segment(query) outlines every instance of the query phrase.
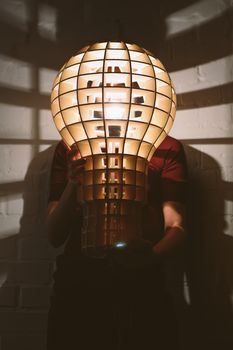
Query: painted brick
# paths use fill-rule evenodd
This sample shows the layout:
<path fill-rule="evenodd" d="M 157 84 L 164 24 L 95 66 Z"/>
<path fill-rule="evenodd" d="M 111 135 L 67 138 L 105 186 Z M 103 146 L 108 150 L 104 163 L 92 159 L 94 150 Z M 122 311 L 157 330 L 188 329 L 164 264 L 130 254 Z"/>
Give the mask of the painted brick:
<path fill-rule="evenodd" d="M 40 68 L 39 73 L 39 89 L 41 93 L 50 95 L 53 83 L 55 78 L 57 74 L 57 71 L 49 69 L 44 68 Z"/>
<path fill-rule="evenodd" d="M 216 191 L 214 192 L 222 192 L 222 183 L 221 174 L 219 170 L 220 169 L 203 169 L 203 170 L 198 172 L 198 182 L 200 186 L 200 190 L 207 190 L 211 189 Z"/>
<path fill-rule="evenodd" d="M 46 338 L 45 334 L 41 334 L 35 333 L 37 334 L 32 334 L 18 335 L 20 334 L 4 335 L 2 338 L 2 346 L 1 350 L 11 350 L 15 349 L 30 350 L 45 350 L 46 348 Z"/>
<path fill-rule="evenodd" d="M 47 187 L 48 180 L 49 176 L 49 172 L 54 151 L 56 145 L 52 145 L 54 146 L 48 148 L 44 151 L 37 155 L 30 164 L 30 166 L 27 172 L 25 180 L 25 190 L 28 192 L 36 193 L 40 193 L 43 197 L 44 191 Z"/>
<path fill-rule="evenodd" d="M 36 312 L 14 311 L 8 310 L 6 311 L 0 310 L 0 328 L 3 332 L 16 331 L 17 333 L 22 332 L 26 334 L 31 331 L 42 331 L 46 329 L 47 321 L 47 313 L 45 312 L 40 311 Z"/>
<path fill-rule="evenodd" d="M 23 179 L 27 170 L 31 157 L 31 153 L 32 149 L 30 145 L 16 145 L 18 146 L 10 145 L 4 145 L 6 146 L 1 146 L 0 151 L 0 163 L 5 165 L 0 169 L 0 179 L 1 183 L 11 182 L 18 181 Z"/>
<path fill-rule="evenodd" d="M 192 91 L 193 87 L 193 86 L 198 85 L 198 76 L 197 67 L 193 67 L 188 69 L 182 70 L 175 72 L 170 73 L 171 78 L 174 84 L 177 95 L 178 94 L 190 91 Z"/>
<path fill-rule="evenodd" d="M 224 231 L 225 234 L 233 237 L 233 216 L 232 214 L 230 215 L 224 215 L 225 228 Z"/>
<path fill-rule="evenodd" d="M 194 91 L 205 89 L 217 86 L 228 83 L 232 81 L 232 72 L 233 56 L 231 55 L 220 59 L 209 62 L 205 64 L 171 73 L 171 77 L 173 81 L 177 94 Z"/>
<path fill-rule="evenodd" d="M 8 236 L 12 236 L 16 235 L 19 231 L 20 223 L 20 215 L 0 215 L 0 229 L 1 227 L 0 237 L 4 238 L 4 237 Z"/>
<path fill-rule="evenodd" d="M 0 199 L 0 215 L 5 215 L 6 213 L 6 205 L 7 197 L 2 196 Z"/>
<path fill-rule="evenodd" d="M 228 144 L 224 145 L 225 144 L 215 145 L 212 144 L 208 145 L 203 145 L 201 150 L 211 158 L 209 159 L 213 158 L 215 160 L 219 167 L 224 167 L 233 165 L 232 164 L 233 145 Z M 208 159 L 207 157 L 203 157 L 203 162 L 202 166 L 205 168 L 209 168 L 213 166 L 213 162 Z"/>
<path fill-rule="evenodd" d="M 25 259 L 29 260 L 38 259 L 36 260 L 49 259 L 54 259 L 55 257 L 56 251 L 49 243 L 47 238 L 40 238 L 33 236 L 35 237 L 30 237 L 19 239 L 18 243 L 19 253 L 19 257 L 21 260 Z"/>
<path fill-rule="evenodd" d="M 17 305 L 17 300 L 19 289 L 18 287 L 14 286 L 10 286 L 4 287 L 4 286 L 0 288 L 0 307 L 4 306 L 5 307 L 16 307 Z"/>
<path fill-rule="evenodd" d="M 231 200 L 225 200 L 224 213 L 231 215 L 232 215 L 233 211 L 233 201 Z M 233 198 L 233 189 L 230 194 L 231 198 Z M 233 230 L 232 233 L 233 235 Z"/>
<path fill-rule="evenodd" d="M 209 190 L 205 188 L 198 188 L 198 190 L 202 193 L 198 195 L 201 197 L 202 203 L 201 201 L 200 206 L 204 208 L 204 210 L 203 214 L 209 217 L 209 215 L 213 215 L 222 214 L 224 209 L 224 199 L 222 195 L 221 197 L 221 191 L 217 191 L 216 189 L 211 189 Z"/>
<path fill-rule="evenodd" d="M 52 157 L 52 150 L 45 144 L 33 146 L 38 141 L 33 137 L 38 137 L 44 143 L 46 139 L 60 139 L 53 124 L 49 111 L 43 109 L 37 104 L 31 108 L 17 106 L 12 94 L 12 105 L 4 103 L 0 104 L 1 115 L 0 126 L 0 138 L 12 139 L 12 144 L 1 145 L 0 154 L 0 162 L 5 165 L 0 169 L 0 184 L 12 182 L 12 189 L 15 182 L 21 181 L 27 173 L 24 189 L 24 203 L 20 200 L 18 194 L 4 192 L 0 205 L 0 257 L 1 261 L 0 268 L 0 318 L 1 350 L 45 350 L 46 313 L 38 312 L 40 308 L 47 308 L 55 251 L 48 246 L 44 222 L 46 205 L 47 183 Z M 195 218 L 199 235 L 208 242 L 220 234 L 233 235 L 232 190 L 233 175 L 231 138 L 233 131 L 233 109 L 231 104 L 201 108 L 196 100 L 196 109 L 179 110 L 171 135 L 180 139 L 196 139 L 195 143 L 189 146 L 186 141 L 185 146 L 190 172 L 190 179 L 195 191 L 192 195 L 195 203 L 190 203 L 200 216 Z M 63 29 L 59 35 L 66 40 L 69 30 L 72 36 L 66 44 L 66 49 L 58 40 L 54 46 L 56 14 L 53 8 L 49 8 L 46 4 L 38 3 L 38 12 L 37 23 L 33 23 L 27 1 L 22 0 L 5 0 L 0 3 L 1 21 L 11 28 L 2 40 L 2 51 L 6 53 L 0 55 L 0 83 L 18 96 L 18 92 L 38 91 L 38 98 L 42 94 L 49 96 L 52 82 L 56 72 L 42 67 L 56 67 L 63 63 L 64 56 L 78 49 L 75 35 L 78 24 L 74 24 L 75 31 L 64 29 L 68 19 L 63 18 Z M 208 40 L 213 40 L 215 32 L 201 38 L 202 25 L 208 26 L 209 22 L 219 16 L 232 5 L 232 0 L 204 0 L 188 5 L 172 14 L 167 20 L 168 28 L 168 36 L 180 33 L 181 38 L 176 48 L 168 45 L 164 49 L 167 62 L 177 59 L 179 67 L 190 62 L 190 68 L 171 73 L 178 93 L 190 92 L 221 85 L 232 81 L 232 55 L 213 60 L 209 51 L 200 55 L 201 59 L 209 58 L 204 62 L 197 62 L 188 53 L 189 48 L 195 47 L 198 58 L 200 48 L 199 44 L 206 40 L 208 50 Z M 108 19 L 107 9 L 101 8 L 90 0 L 79 13 L 79 27 L 83 28 L 83 22 L 88 23 L 96 6 L 103 21 L 97 29 L 100 36 L 109 25 L 109 33 L 115 34 L 117 30 L 114 18 Z M 44 45 L 60 47 L 60 55 L 52 65 L 49 57 L 41 60 L 39 53 L 44 49 Z M 129 12 L 120 13 L 120 9 L 116 9 L 117 15 L 125 24 L 132 11 L 131 7 Z M 193 40 L 182 40 L 182 33 L 190 29 Z M 91 42 L 93 37 L 90 28 L 82 41 Z M 224 43 L 231 45 L 231 36 L 222 39 Z M 23 139 L 28 140 L 28 144 L 20 145 Z M 19 220 L 21 216 L 22 204 L 24 205 L 23 217 Z M 43 152 L 34 156 L 37 149 Z M 220 138 L 224 139 L 221 144 L 217 144 Z M 232 22 L 231 13 L 227 19 Z M 205 263 L 209 263 L 208 254 Z M 226 324 L 226 320 L 222 319 L 222 324 Z M 189 295 L 185 299 L 189 303 Z M 34 63 L 39 67 L 34 69 Z M 211 139 L 208 145 L 206 139 Z M 220 30 L 216 27 L 216 33 Z"/>
<path fill-rule="evenodd" d="M 46 308 L 49 306 L 50 302 L 49 303 L 51 293 L 51 289 L 52 288 L 48 287 L 34 286 L 36 287 L 23 287 L 21 288 L 20 297 L 20 306 L 23 308 Z"/>
<path fill-rule="evenodd" d="M 0 119 L 0 137 L 4 139 L 12 139 L 12 143 L 17 139 L 26 139 L 30 140 L 32 136 L 32 112 L 31 108 L 24 107 L 11 105 L 0 103 L 1 118 Z M 15 123 L 17 119 L 17 125 L 20 125 L 20 129 Z"/>
<path fill-rule="evenodd" d="M 183 143 L 184 148 L 188 165 L 188 169 L 191 170 L 192 176 L 194 172 L 198 172 L 199 174 L 199 170 L 201 166 L 201 152 L 197 149 L 187 144 Z"/>
<path fill-rule="evenodd" d="M 47 151 L 51 146 L 51 144 L 42 144 L 44 145 L 40 145 L 39 150 L 39 152 Z"/>
<path fill-rule="evenodd" d="M 207 88 L 213 86 L 224 84 L 232 81 L 232 72 L 233 56 L 231 55 L 226 57 L 225 57 L 218 60 L 207 63 L 199 66 L 198 69 L 198 73 L 199 87 L 200 89 Z"/>
<path fill-rule="evenodd" d="M 39 201 L 40 193 L 37 191 L 40 189 L 35 187 L 35 191 L 33 192 L 29 192 L 28 189 L 29 186 L 31 187 L 31 185 L 30 184 L 28 187 L 26 184 L 27 191 L 23 196 L 24 203 L 23 214 L 25 216 L 37 216 L 39 212 Z M 32 185 L 33 186 L 33 183 Z"/>
<path fill-rule="evenodd" d="M 38 30 L 40 36 L 47 39 L 55 41 L 56 40 L 57 28 L 57 11 L 55 7 L 54 6 L 50 6 L 46 4 L 41 4 L 39 8 Z"/>
<path fill-rule="evenodd" d="M 14 59 L 11 57 L 3 55 L 0 55 L 1 70 L 0 71 L 0 79 L 1 85 L 28 90 L 32 88 L 32 67 L 29 63 Z"/>
<path fill-rule="evenodd" d="M 19 214 L 21 215 L 23 211 L 23 200 L 20 195 L 20 197 L 18 198 L 13 197 L 13 198 L 10 197 L 7 202 L 7 206 L 6 211 L 7 215 L 15 215 Z"/>
<path fill-rule="evenodd" d="M 20 236 L 24 236 L 33 235 L 37 234 L 38 230 L 38 215 L 23 215 L 20 222 L 21 225 L 20 230 Z"/>
<path fill-rule="evenodd" d="M 178 139 L 184 139 L 195 138 L 199 137 L 200 133 L 202 132 L 201 127 L 201 121 L 202 123 L 201 117 L 198 110 L 196 109 L 190 109 L 192 110 L 182 111 L 177 111 L 177 113 L 175 121 L 171 130 L 170 135 Z"/>
<path fill-rule="evenodd" d="M 201 138 L 203 134 L 207 138 L 223 138 L 232 137 L 233 133 L 232 112 L 230 104 L 203 108 L 200 109 L 200 115 L 202 120 L 201 125 L 202 131 L 200 136 Z"/>
<path fill-rule="evenodd" d="M 28 12 L 27 3 L 24 1 L 19 1 L 10 0 L 6 1 L 2 1 L 1 4 L 1 8 L 2 16 L 3 20 L 8 21 L 6 20 L 13 22 L 16 27 L 22 30 L 23 30 L 27 29 L 28 19 Z"/>
<path fill-rule="evenodd" d="M 206 0 L 204 1 L 198 1 L 198 2 L 185 7 L 180 10 L 175 12 L 168 16 L 166 20 L 167 30 L 167 35 L 170 36 L 187 30 L 191 28 L 196 27 L 201 24 L 218 16 L 229 6 L 229 2 L 221 0 Z"/>
<path fill-rule="evenodd" d="M 1 239 L 0 244 L 0 259 L 5 258 L 11 258 L 15 256 L 16 256 L 17 252 L 17 236 L 9 236 L 11 237 L 6 237 Z"/>
<path fill-rule="evenodd" d="M 60 138 L 60 136 L 56 128 L 51 115 L 51 112 L 47 110 L 41 110 L 40 113 L 39 123 L 40 133 L 40 137 L 42 140 L 46 139 L 59 140 Z"/>
<path fill-rule="evenodd" d="M 223 180 L 227 181 L 228 182 L 232 181 L 233 179 L 233 166 L 227 166 L 222 169 L 222 174 Z"/>
<path fill-rule="evenodd" d="M 51 264 L 44 262 L 36 262 L 28 261 L 26 262 L 0 262 L 0 268 L 6 276 L 6 281 L 9 283 L 16 283 L 35 284 L 39 284 L 43 285 L 49 283 L 51 278 L 51 268 L 52 268 Z"/>
<path fill-rule="evenodd" d="M 178 111 L 175 121 L 170 134 L 172 136 L 179 139 L 204 139 L 221 138 L 232 137 L 233 131 L 232 114 L 231 109 L 231 105 L 227 104 L 228 105 L 223 105 L 211 107 Z"/>

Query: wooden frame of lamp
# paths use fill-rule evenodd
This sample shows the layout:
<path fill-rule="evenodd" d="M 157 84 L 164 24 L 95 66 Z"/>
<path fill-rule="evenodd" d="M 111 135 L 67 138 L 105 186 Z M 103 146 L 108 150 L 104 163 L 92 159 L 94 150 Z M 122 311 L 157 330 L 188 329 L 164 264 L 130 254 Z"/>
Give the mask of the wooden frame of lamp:
<path fill-rule="evenodd" d="M 83 249 L 91 247 L 108 247 L 119 241 L 128 241 L 132 236 L 140 234 L 140 222 L 136 220 L 138 209 L 146 199 L 147 166 L 155 151 L 171 129 L 176 114 L 176 96 L 171 79 L 161 62 L 148 51 L 134 44 L 129 44 L 122 42 L 104 42 L 90 45 L 82 49 L 67 62 L 60 70 L 54 82 L 51 98 L 51 107 L 54 122 L 62 138 L 69 147 L 76 145 L 82 157 L 87 159 L 85 170 L 83 195 L 88 205 L 88 222 L 87 229 L 83 232 L 82 243 Z"/>

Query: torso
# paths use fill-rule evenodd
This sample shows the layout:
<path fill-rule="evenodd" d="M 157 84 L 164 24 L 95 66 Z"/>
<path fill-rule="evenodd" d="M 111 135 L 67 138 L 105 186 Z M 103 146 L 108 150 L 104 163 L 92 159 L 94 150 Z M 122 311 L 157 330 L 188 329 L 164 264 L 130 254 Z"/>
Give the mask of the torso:
<path fill-rule="evenodd" d="M 147 204 L 143 207 L 142 214 L 142 232 L 144 238 L 155 243 L 160 240 L 164 230 L 164 226 L 162 204 L 162 188 L 161 184 L 162 180 L 162 175 L 165 165 L 165 161 L 168 156 L 169 150 L 172 153 L 179 152 L 180 143 L 176 140 L 168 136 L 166 138 L 157 150 L 155 155 L 152 158 L 148 166 L 148 183 Z M 72 227 L 70 234 L 65 246 L 64 253 L 73 256 L 73 255 L 77 256 L 77 252 L 81 250 L 80 233 L 81 229 L 80 224 L 78 221 Z M 58 150 L 59 156 L 62 161 L 63 178 L 67 181 L 66 172 L 66 162 L 65 164 L 67 149 L 62 140 L 58 145 Z"/>

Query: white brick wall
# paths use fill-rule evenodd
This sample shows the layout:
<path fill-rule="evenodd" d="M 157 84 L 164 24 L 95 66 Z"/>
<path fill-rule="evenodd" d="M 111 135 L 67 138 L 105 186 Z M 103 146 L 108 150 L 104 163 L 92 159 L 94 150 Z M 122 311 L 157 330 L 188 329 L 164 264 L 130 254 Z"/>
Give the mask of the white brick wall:
<path fill-rule="evenodd" d="M 0 106 L 1 110 L 0 129 L 0 137 L 4 139 L 4 138 L 11 139 L 24 139 L 29 140 L 33 137 L 32 130 L 32 109 L 30 108 L 1 103 Z M 21 128 L 15 127 L 16 122 Z"/>
<path fill-rule="evenodd" d="M 41 287 L 39 284 L 39 286 L 35 286 L 31 287 L 32 286 L 26 287 L 22 287 L 21 289 L 20 302 L 20 306 L 23 308 L 29 308 L 29 309 L 33 308 L 37 308 L 41 309 L 46 308 L 49 306 L 49 296 L 51 292 L 51 288 L 47 286 L 45 286 Z"/>
<path fill-rule="evenodd" d="M 221 1 L 223 0 L 200 0 L 195 2 L 181 10 L 175 12 L 166 18 L 167 29 L 166 31 L 168 36 L 174 35 L 189 29 L 193 27 L 196 27 L 218 16 L 232 4 L 232 0 Z"/>
<path fill-rule="evenodd" d="M 32 79 L 33 73 L 31 65 L 26 62 L 24 62 L 20 60 L 12 59 L 12 57 L 3 55 L 0 55 L 1 67 L 0 78 L 1 84 L 7 87 L 17 88 L 28 91 L 29 89 L 33 88 L 33 84 Z"/>
<path fill-rule="evenodd" d="M 33 6 L 34 1 L 18 0 L 2 0 L 0 4 L 0 24 L 6 28 L 1 39 L 0 58 L 0 91 L 7 91 L 10 97 L 4 95 L 3 101 L 0 94 L 0 278 L 0 350 L 45 350 L 46 316 L 51 288 L 54 259 L 57 252 L 49 246 L 44 228 L 49 170 L 54 149 L 49 145 L 60 138 L 52 122 L 50 112 L 41 101 L 40 97 L 48 95 L 48 105 L 52 82 L 56 73 L 56 67 L 51 68 L 51 51 L 47 52 L 46 48 L 53 47 L 62 58 L 54 57 L 55 62 L 63 63 L 63 47 L 56 37 L 57 30 L 56 25 L 58 11 L 54 8 L 38 2 L 38 24 L 28 5 Z M 224 248 L 224 238 L 233 239 L 233 164 L 232 160 L 233 114 L 232 103 L 215 105 L 214 101 L 209 107 L 197 106 L 191 109 L 182 108 L 178 113 L 171 135 L 184 141 L 190 168 L 191 183 L 196 191 L 192 209 L 196 210 L 195 205 L 199 206 L 199 217 L 195 227 L 198 237 L 211 243 L 220 236 L 220 245 Z M 218 59 L 211 59 L 201 64 L 171 72 L 172 77 L 178 94 L 202 90 L 233 82 L 233 57 L 231 53 L 225 57 L 220 54 Z M 166 20 L 166 33 L 169 40 L 189 30 L 194 31 L 222 15 L 232 4 L 232 0 L 203 0 L 169 15 Z M 224 281 L 232 280 L 230 268 L 219 270 Z M 84 22 L 93 17 L 92 11 L 94 1 L 90 1 Z M 215 261 L 206 259 L 206 263 L 228 265 L 222 257 Z M 69 49 L 74 53 L 77 49 L 75 41 Z M 30 101 L 31 94 L 36 97 L 35 104 Z M 185 287 L 186 301 L 189 292 L 186 282 Z M 175 58 L 166 56 L 167 64 Z M 61 22 L 69 24 L 69 17 Z M 126 26 L 127 21 L 124 16 L 122 23 Z M 200 270 L 207 271 L 205 263 Z M 108 13 L 104 13 L 103 18 L 109 18 Z M 109 25 L 114 25 L 114 20 L 110 20 Z M 92 36 L 90 27 L 87 36 Z M 45 62 L 45 66 L 40 67 L 40 62 Z M 232 40 L 229 32 L 229 46 Z M 110 32 L 116 32 L 115 26 Z M 214 40 L 210 32 L 210 40 Z M 99 28 L 93 28 L 96 33 Z"/>
<path fill-rule="evenodd" d="M 32 156 L 32 147 L 29 145 L 15 145 L 12 140 L 12 144 L 1 145 L 0 154 L 1 161 L 4 166 L 0 171 L 0 179 L 1 183 L 8 183 L 18 181 L 23 181 L 27 168 Z"/>
<path fill-rule="evenodd" d="M 9 52 L 0 53 L 0 89 L 8 89 L 12 94 L 10 101 L 6 96 L 2 102 L 0 96 L 0 160 L 1 164 L 0 175 L 0 315 L 0 350 L 7 350 L 19 349 L 26 350 L 45 350 L 45 332 L 47 321 L 47 313 L 56 251 L 49 246 L 45 232 L 43 223 L 46 207 L 47 185 L 49 170 L 53 149 L 49 148 L 52 140 L 60 139 L 51 120 L 50 112 L 37 105 L 28 108 L 31 103 L 27 93 L 48 95 L 48 105 L 52 81 L 57 71 L 42 67 L 37 70 L 32 62 L 25 61 L 19 54 L 17 58 L 11 56 L 11 48 L 15 46 L 19 52 L 25 43 L 21 39 L 34 30 L 28 28 L 28 20 L 31 16 L 27 1 L 8 1 L 2 0 L 0 6 L 0 22 L 18 29 L 20 34 L 10 35 L 6 42 Z M 51 22 L 52 14 L 43 19 L 43 11 L 41 10 L 39 16 L 39 30 L 42 36 L 52 30 L 53 23 Z M 29 41 L 26 45 L 29 53 L 33 45 Z M 24 99 L 19 100 L 18 96 L 21 92 L 25 92 Z M 42 147 L 45 152 L 37 153 Z"/>
<path fill-rule="evenodd" d="M 229 54 L 229 56 L 194 67 L 170 73 L 173 80 L 176 88 L 176 93 L 181 93 L 200 90 L 203 89 L 221 85 L 230 82 L 232 82 L 233 76 L 232 62 L 233 56 Z"/>

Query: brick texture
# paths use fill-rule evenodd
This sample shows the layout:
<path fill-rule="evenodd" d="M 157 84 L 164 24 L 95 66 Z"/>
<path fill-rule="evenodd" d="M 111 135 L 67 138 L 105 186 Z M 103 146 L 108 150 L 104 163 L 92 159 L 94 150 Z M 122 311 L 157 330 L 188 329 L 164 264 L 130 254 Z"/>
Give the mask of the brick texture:
<path fill-rule="evenodd" d="M 51 293 L 51 288 L 49 287 L 43 287 L 39 286 L 29 287 L 22 287 L 21 289 L 20 302 L 20 306 L 23 308 L 47 308 L 49 305 L 49 301 Z"/>
<path fill-rule="evenodd" d="M 233 72 L 232 39 L 233 31 L 232 0 L 176 1 L 145 1 L 139 6 L 132 0 L 114 2 L 114 10 L 111 1 L 49 1 L 5 0 L 0 2 L 1 19 L 0 24 L 1 41 L 0 56 L 0 281 L 0 350 L 45 350 L 46 323 L 55 257 L 61 250 L 56 250 L 49 246 L 44 223 L 47 205 L 49 174 L 55 144 L 60 137 L 53 124 L 49 109 L 49 97 L 52 83 L 57 71 L 72 53 L 89 42 L 121 39 L 139 44 L 157 54 L 171 74 L 178 96 L 178 112 L 171 136 L 181 140 L 185 148 L 189 167 L 190 187 L 188 210 L 189 241 L 187 245 L 187 270 L 183 288 L 179 286 L 174 272 L 170 283 L 178 317 L 182 348 L 224 350 L 233 349 L 233 318 L 230 311 L 233 305 L 232 290 L 233 267 L 232 263 L 233 249 L 233 123 L 232 92 Z M 195 332 L 189 329 L 188 324 L 193 324 Z"/>
<path fill-rule="evenodd" d="M 32 334 L 18 335 L 19 334 L 11 335 L 4 335 L 2 338 L 1 345 L 2 343 L 2 348 L 6 350 L 17 349 L 20 345 L 20 349 L 27 350 L 44 350 L 46 347 L 46 338 L 44 334 L 39 332 L 35 333 L 33 332 Z"/>

